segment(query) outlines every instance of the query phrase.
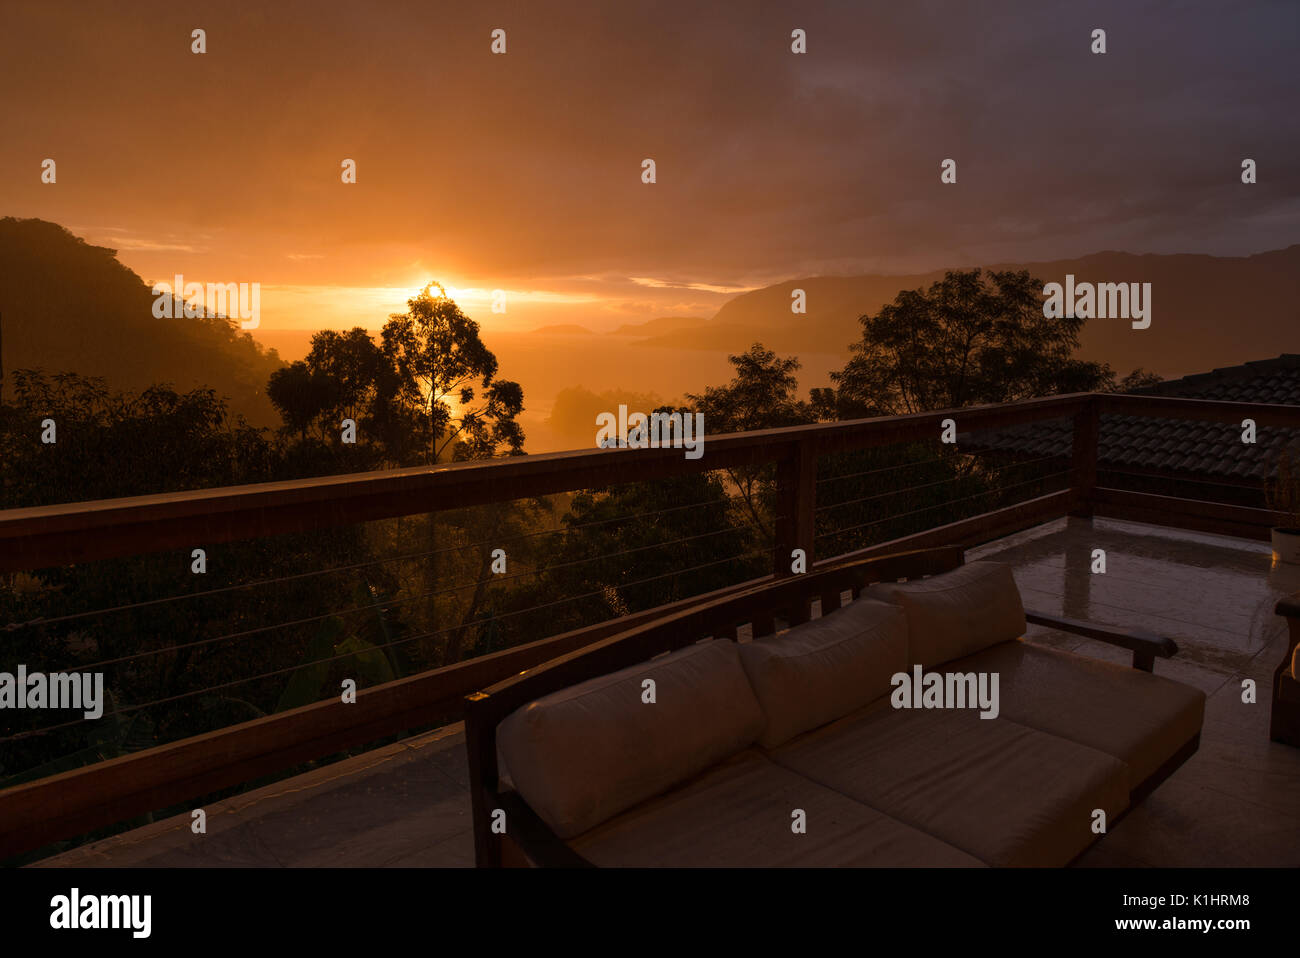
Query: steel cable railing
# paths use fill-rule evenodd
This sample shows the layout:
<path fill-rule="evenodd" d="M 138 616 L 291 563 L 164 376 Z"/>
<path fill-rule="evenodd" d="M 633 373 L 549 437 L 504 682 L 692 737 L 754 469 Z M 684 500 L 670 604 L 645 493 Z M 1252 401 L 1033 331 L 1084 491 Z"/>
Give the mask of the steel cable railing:
<path fill-rule="evenodd" d="M 92 671 L 143 659 L 202 648 L 344 616 L 374 612 L 378 607 L 388 612 L 397 607 L 548 573 L 761 528 L 758 523 L 748 522 L 694 534 L 471 581 L 459 585 L 393 598 L 382 598 L 313 615 L 103 659 L 77 666 L 78 671 Z M 359 571 L 396 562 L 406 562 L 542 537 L 563 535 L 620 522 L 644 522 L 666 514 L 717 507 L 732 508 L 739 497 L 728 496 L 640 513 L 633 513 L 526 533 L 376 559 L 122 605 L 8 624 L 8 631 L 34 626 L 49 626 L 92 617 L 153 607 L 170 602 L 221 595 L 328 575 Z M 819 542 L 962 502 L 974 500 L 1068 474 L 1068 471 L 981 491 L 974 494 L 820 533 L 815 539 Z M 116 710 L 124 714 L 297 671 L 311 665 L 355 657 L 358 652 L 346 652 L 205 687 Z M 819 487 L 845 480 L 976 459 L 976 454 L 955 453 L 818 479 Z M 819 513 L 960 482 L 971 477 L 960 475 L 872 495 L 819 506 Z M 605 595 L 604 588 L 569 597 L 475 620 L 468 625 L 480 629 L 500 621 Z M 762 550 L 740 554 L 616 585 L 625 591 L 669 577 L 764 554 Z M 368 648 L 377 651 L 466 630 L 464 623 L 439 629 L 421 631 Z M 997 474 L 1059 458 L 1050 456 L 1032 460 L 1003 463 L 989 471 Z M 0 740 L 11 741 L 79 724 L 79 720 L 22 732 Z"/>
<path fill-rule="evenodd" d="M 936 481 L 910 485 L 904 488 L 869 496 L 818 506 L 815 511 L 819 513 L 871 501 L 913 493 L 918 490 L 941 486 L 971 479 L 971 475 L 959 475 Z M 1047 456 L 1031 460 L 1011 462 L 991 468 L 988 472 L 997 474 L 1010 469 L 1021 468 L 1048 461 L 1060 461 L 1060 456 Z"/>
<path fill-rule="evenodd" d="M 55 624 L 90 617 L 144 608 L 181 600 L 207 597 L 247 589 L 279 584 L 378 566 L 397 562 L 410 561 L 458 552 L 488 544 L 499 546 L 549 535 L 561 535 L 583 529 L 599 527 L 631 519 L 642 519 L 720 504 L 731 504 L 731 498 L 666 508 L 649 513 L 631 514 L 544 530 L 482 542 L 447 547 L 319 570 L 314 570 L 191 593 L 180 593 L 172 596 L 52 617 L 43 617 L 19 623 L 6 623 L 0 631 L 14 631 L 28 626 Z"/>
<path fill-rule="evenodd" d="M 268 678 L 296 672 L 308 666 L 357 657 L 359 653 L 351 651 L 316 659 L 224 683 L 117 709 L 115 714 L 124 715 L 160 705 L 231 688 Z M 627 589 L 669 577 L 685 575 L 699 570 L 748 558 L 766 557 L 766 550 L 753 550 L 623 584 L 618 587 Z M 603 588 L 582 594 L 498 615 L 472 623 L 478 626 L 603 595 Z M 380 651 L 418 640 L 451 633 L 463 629 L 463 624 L 414 634 L 373 646 L 366 651 Z M 13 742 L 82 724 L 85 719 L 78 719 L 0 737 L 0 743 Z"/>
<path fill-rule="evenodd" d="M 521 578 L 545 574 L 558 569 L 573 568 L 607 559 L 611 559 L 672 545 L 733 533 L 740 529 L 759 528 L 756 523 L 743 523 L 718 530 L 560 563 L 555 563 L 518 573 L 496 575 L 449 588 L 430 591 L 407 597 L 358 605 L 301 618 L 194 641 L 78 665 L 79 671 L 89 671 L 142 658 L 207 646 L 220 642 L 243 639 L 277 630 L 315 623 L 340 616 L 371 612 L 379 605 L 389 609 L 432 598 L 455 594 L 484 585 L 494 585 Z M 487 540 L 456 548 L 462 550 L 497 544 L 500 540 Z M 33 620 L 22 625 L 46 625 L 72 617 L 56 619 Z M 272 584 L 278 580 L 266 580 L 257 584 Z M 289 575 L 282 580 L 287 581 L 298 577 Z M 352 568 L 364 567 L 370 564 L 360 564 Z M 225 590 L 212 590 L 208 595 Z M 121 611 L 122 607 L 105 611 Z M 140 602 L 131 608 L 146 605 Z"/>
<path fill-rule="evenodd" d="M 957 512 L 954 507 L 968 503 L 981 502 L 979 512 L 994 507 L 988 500 L 995 499 L 1006 505 L 1007 494 L 1015 490 L 1042 485 L 1074 475 L 1072 468 L 1038 475 L 1016 482 L 999 482 L 967 495 L 948 498 L 912 509 L 894 512 L 883 516 L 872 516 L 864 521 L 828 528 L 828 515 L 841 508 L 905 496 L 915 496 L 918 491 L 933 490 L 960 482 L 986 482 L 1018 469 L 1024 469 L 1052 462 L 1063 462 L 1062 457 L 1053 455 L 1005 462 L 987 468 L 980 462 L 982 471 L 947 477 L 936 481 L 903 486 L 899 489 L 818 507 L 817 513 L 823 527 L 814 536 L 820 550 L 823 543 L 836 543 L 836 548 L 827 551 L 836 552 L 850 551 L 854 547 L 871 543 L 861 532 L 891 524 L 898 526 L 904 520 L 945 510 Z M 961 453 L 972 459 L 997 458 L 995 453 Z M 887 537 L 894 537 L 912 530 L 910 526 L 892 530 Z M 961 517 L 955 513 L 948 521 Z"/>
<path fill-rule="evenodd" d="M 452 635 L 481 634 L 506 622 L 523 622 L 534 613 L 567 609 L 581 618 L 590 599 L 608 598 L 610 588 L 628 598 L 656 583 L 688 577 L 694 573 L 770 555 L 766 550 L 777 516 L 763 522 L 741 522 L 735 515 L 739 497 L 727 494 L 648 510 L 622 511 L 617 515 L 579 521 L 566 520 L 556 527 L 471 541 L 206 589 L 12 623 L 0 631 L 0 637 L 9 636 L 9 649 L 24 631 L 48 637 L 51 629 L 96 621 L 91 634 L 112 614 L 141 613 L 151 616 L 165 606 L 194 600 L 223 598 L 334 575 L 348 575 L 383 566 L 453 555 L 481 557 L 489 550 L 524 541 L 553 539 L 561 551 L 560 561 L 532 564 L 528 550 L 512 560 L 525 566 L 519 571 L 476 576 L 458 584 L 394 595 L 376 594 L 366 575 L 360 577 L 370 599 L 304 616 L 225 632 L 221 634 L 62 665 L 62 669 L 86 673 L 137 665 L 202 651 L 223 652 L 239 640 L 376 612 L 388 617 L 398 610 L 476 590 L 486 590 L 488 595 L 524 597 L 535 591 L 513 589 L 529 578 L 539 583 L 558 573 L 573 574 L 567 581 L 580 585 L 590 579 L 609 578 L 609 583 L 557 599 L 499 611 L 472 617 L 473 605 L 463 621 L 438 628 L 409 628 L 413 623 L 401 623 L 391 638 L 366 644 L 363 652 L 352 649 L 305 658 L 286 665 L 133 704 L 114 705 L 110 713 L 121 716 L 340 661 Z M 80 718 L 0 736 L 0 743 L 10 743 L 74 727 L 86 721 Z M 728 539 L 764 541 L 764 549 L 731 551 L 720 558 L 709 558 L 713 539 L 725 545 Z M 677 567 L 659 574 L 628 577 L 618 569 L 629 571 L 668 554 Z M 646 542 L 618 543 L 624 537 L 621 526 L 637 535 L 666 533 L 668 537 Z M 686 516 L 702 515 L 706 524 L 721 526 L 696 532 L 682 527 Z M 300 652 L 307 635 L 299 633 L 286 648 L 292 655 Z M 605 540 L 615 547 L 587 554 L 582 550 Z M 167 665 L 154 670 L 155 684 L 165 681 Z M 531 639 L 551 634 L 550 622 Z M 579 554 L 567 559 L 561 554 L 577 547 Z M 677 522 L 658 527 L 666 517 L 678 517 Z M 211 660 L 185 660 L 189 666 Z M 438 607 L 432 606 L 433 619 L 440 617 Z"/>

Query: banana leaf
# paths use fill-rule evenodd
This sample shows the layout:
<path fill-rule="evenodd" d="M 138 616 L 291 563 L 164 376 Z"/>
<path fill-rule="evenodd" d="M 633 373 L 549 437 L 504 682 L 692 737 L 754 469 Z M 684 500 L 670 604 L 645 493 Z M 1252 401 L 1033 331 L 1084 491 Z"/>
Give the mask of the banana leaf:
<path fill-rule="evenodd" d="M 328 677 L 332 663 L 326 660 L 333 656 L 336 642 L 345 629 L 343 620 L 332 616 L 322 622 L 304 655 L 304 664 L 292 674 L 275 708 L 275 713 L 313 703 L 319 700 L 322 686 Z"/>

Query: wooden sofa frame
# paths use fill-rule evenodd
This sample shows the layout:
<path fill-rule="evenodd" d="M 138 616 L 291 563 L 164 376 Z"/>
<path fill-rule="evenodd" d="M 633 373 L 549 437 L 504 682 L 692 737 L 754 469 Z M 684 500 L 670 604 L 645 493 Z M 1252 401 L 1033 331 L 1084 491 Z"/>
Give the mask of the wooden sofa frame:
<path fill-rule="evenodd" d="M 498 724 L 520 707 L 543 696 L 713 637 L 735 639 L 740 626 L 751 625 L 754 639 L 774 633 L 782 621 L 792 627 L 810 620 L 813 600 L 820 598 L 822 616 L 841 608 L 843 593 L 850 592 L 855 600 L 872 583 L 917 579 L 953 570 L 964 564 L 964 546 L 946 546 L 836 564 L 808 573 L 772 581 L 677 612 L 599 640 L 466 697 L 465 722 L 476 859 L 478 867 L 536 864 L 543 866 L 592 867 L 590 863 L 555 834 L 516 792 L 500 789 L 496 736 Z M 1151 673 L 1155 658 L 1169 658 L 1179 651 L 1173 640 L 1142 632 L 1128 632 L 1027 610 L 1027 622 L 1089 637 L 1133 651 L 1133 667 Z M 1194 753 L 1199 744 L 1199 734 L 1130 793 L 1133 803 L 1148 794 Z M 494 810 L 505 811 L 506 835 L 492 832 Z"/>
<path fill-rule="evenodd" d="M 1294 689 L 1297 678 L 1292 672 L 1293 659 L 1300 644 L 1300 596 L 1292 596 L 1279 600 L 1275 608 L 1275 613 L 1286 618 L 1288 627 L 1288 639 L 1282 659 L 1274 670 L 1271 697 L 1270 728 L 1270 740 L 1295 747 L 1300 747 L 1300 702 L 1295 699 Z M 1287 694 L 1289 685 L 1292 694 Z"/>

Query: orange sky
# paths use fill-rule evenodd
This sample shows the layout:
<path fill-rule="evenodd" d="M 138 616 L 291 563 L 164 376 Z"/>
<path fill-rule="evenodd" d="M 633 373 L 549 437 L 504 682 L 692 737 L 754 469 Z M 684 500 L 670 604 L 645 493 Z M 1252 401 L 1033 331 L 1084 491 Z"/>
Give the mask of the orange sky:
<path fill-rule="evenodd" d="M 734 292 L 794 277 L 825 273 L 882 272 L 1079 255 L 1101 249 L 1242 254 L 1294 243 L 1300 207 L 1293 101 L 1297 6 L 1186 4 L 1176 16 L 1132 10 L 1127 2 L 948 4 L 939 18 L 921 5 L 564 3 L 134 3 L 122 7 L 7 0 L 0 32 L 0 214 L 54 219 L 93 243 L 113 247 L 145 279 L 261 283 L 263 328 L 379 325 L 420 284 L 439 278 L 488 329 L 577 322 L 599 330 L 664 315 L 710 315 Z M 1244 193 L 1235 173 L 1242 155 L 1260 158 L 1261 183 Z M 1086 38 L 1099 21 L 1110 29 L 1111 53 L 1092 56 Z M 939 161 L 952 155 L 960 161 L 958 186 L 939 185 Z M 808 31 L 809 53 L 793 56 L 788 41 L 792 26 Z M 42 158 L 58 160 L 58 184 L 39 183 Z M 507 314 L 492 315 L 484 296 L 506 289 Z M 492 28 L 507 29 L 507 55 L 489 53 Z M 342 159 L 358 161 L 358 184 L 340 183 Z M 658 183 L 641 183 L 642 158 L 657 160 Z M 207 30 L 207 54 L 190 53 L 193 28 Z"/>

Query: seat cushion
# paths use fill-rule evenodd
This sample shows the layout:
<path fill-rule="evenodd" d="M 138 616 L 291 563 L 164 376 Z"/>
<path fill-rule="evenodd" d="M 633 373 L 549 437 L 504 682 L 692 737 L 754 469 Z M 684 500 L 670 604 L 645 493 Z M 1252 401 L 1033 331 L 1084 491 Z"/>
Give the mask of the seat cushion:
<path fill-rule="evenodd" d="M 872 866 L 901 867 L 910 866 L 979 867 L 982 863 L 974 857 L 779 766 L 752 749 L 744 751 L 679 788 L 624 813 L 569 843 L 593 864 L 608 866 L 710 867 L 715 866 Z M 792 832 L 793 810 L 802 808 L 806 817 L 806 833 Z"/>
<path fill-rule="evenodd" d="M 949 670 L 999 673 L 1000 715 L 1006 719 L 1104 752 L 1127 764 L 1129 789 L 1133 790 L 1201 731 L 1206 696 L 1201 690 L 1146 672 L 1016 640 L 999 644 L 945 666 Z"/>
<path fill-rule="evenodd" d="M 1093 809 L 1103 809 L 1108 823 L 1128 805 L 1127 769 L 1121 761 L 1101 752 L 1000 718 L 982 720 L 974 710 L 893 710 L 885 700 L 767 753 L 775 762 L 956 847 L 993 866 L 1063 866 L 1092 843 Z"/>
<path fill-rule="evenodd" d="M 907 614 L 909 629 L 909 662 L 926 668 L 979 651 L 994 644 L 1023 636 L 1026 630 L 1026 620 L 1021 598 L 1009 565 L 990 561 L 978 561 L 932 577 L 904 583 L 875 583 L 866 590 L 870 597 L 900 605 Z"/>
<path fill-rule="evenodd" d="M 802 624 L 780 634 L 740 645 L 741 659 L 767 720 L 758 740 L 763 747 L 774 748 L 804 731 L 825 725 L 889 693 L 892 675 L 907 668 L 907 619 L 897 606 L 862 598 L 826 616 Z"/>
<path fill-rule="evenodd" d="M 765 722 L 733 642 L 723 639 L 700 643 L 623 670 L 582 682 L 527 704 L 509 715 L 498 727 L 497 744 L 514 788 L 559 837 L 569 839 L 752 745 Z M 643 701 L 643 681 L 654 680 L 655 702 Z"/>

